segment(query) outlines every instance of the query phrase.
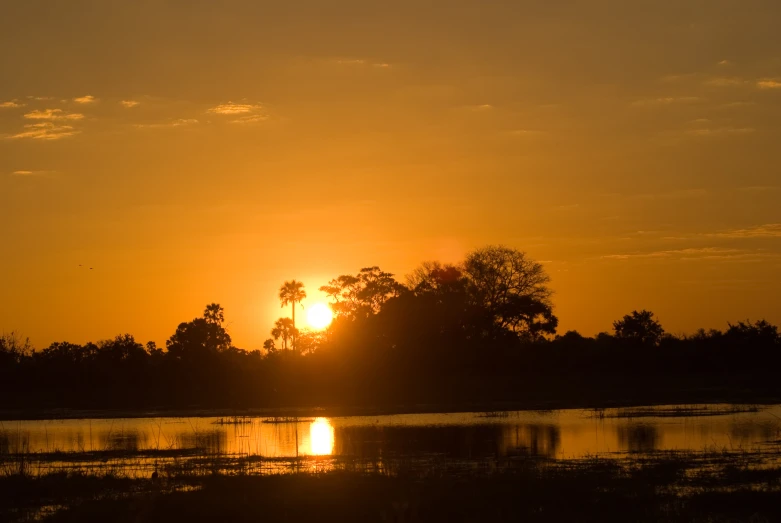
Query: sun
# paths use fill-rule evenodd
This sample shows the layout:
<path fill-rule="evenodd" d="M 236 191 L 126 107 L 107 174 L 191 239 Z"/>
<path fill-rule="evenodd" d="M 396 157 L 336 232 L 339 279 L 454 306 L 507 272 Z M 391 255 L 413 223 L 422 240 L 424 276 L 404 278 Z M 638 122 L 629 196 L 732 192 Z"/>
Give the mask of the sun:
<path fill-rule="evenodd" d="M 316 418 L 310 425 L 310 450 L 311 455 L 320 456 L 333 454 L 334 444 L 334 429 L 327 418 Z"/>
<path fill-rule="evenodd" d="M 307 321 L 310 326 L 315 329 L 324 329 L 331 323 L 333 316 L 331 309 L 324 303 L 317 303 L 310 306 L 307 310 Z"/>

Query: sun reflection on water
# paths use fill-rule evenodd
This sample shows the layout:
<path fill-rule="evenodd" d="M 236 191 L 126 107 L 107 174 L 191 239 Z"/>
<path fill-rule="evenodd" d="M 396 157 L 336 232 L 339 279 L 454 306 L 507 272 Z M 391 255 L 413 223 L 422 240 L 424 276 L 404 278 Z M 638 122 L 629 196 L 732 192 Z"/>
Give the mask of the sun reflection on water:
<path fill-rule="evenodd" d="M 328 455 L 332 454 L 334 446 L 334 429 L 327 418 L 316 418 L 310 425 L 310 439 L 311 455 Z"/>

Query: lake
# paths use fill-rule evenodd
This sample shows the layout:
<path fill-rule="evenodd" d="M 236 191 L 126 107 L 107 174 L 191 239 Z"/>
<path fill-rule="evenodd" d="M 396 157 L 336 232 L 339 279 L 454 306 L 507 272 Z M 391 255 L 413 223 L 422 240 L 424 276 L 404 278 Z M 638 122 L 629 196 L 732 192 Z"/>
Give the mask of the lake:
<path fill-rule="evenodd" d="M 781 406 L 695 405 L 691 406 L 662 406 L 593 410 L 573 409 L 542 411 L 485 412 L 298 418 L 237 417 L 180 417 L 14 421 L 0 422 L 0 454 L 6 457 L 24 455 L 47 463 L 47 470 L 63 466 L 84 467 L 92 463 L 116 463 L 125 456 L 133 456 L 140 475 L 157 464 L 163 451 L 169 457 L 182 450 L 188 456 L 250 457 L 259 463 L 268 460 L 277 464 L 286 460 L 322 462 L 326 458 L 380 462 L 394 458 L 417 460 L 451 460 L 463 463 L 526 456 L 564 460 L 601 456 L 632 455 L 657 451 L 743 451 L 777 454 L 781 437 Z M 156 456 L 152 466 L 150 455 Z"/>

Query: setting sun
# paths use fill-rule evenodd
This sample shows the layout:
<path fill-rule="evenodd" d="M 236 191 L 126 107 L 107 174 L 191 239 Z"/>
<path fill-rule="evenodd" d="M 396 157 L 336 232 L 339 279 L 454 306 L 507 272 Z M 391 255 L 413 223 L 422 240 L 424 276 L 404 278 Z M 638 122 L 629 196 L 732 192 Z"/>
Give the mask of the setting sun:
<path fill-rule="evenodd" d="M 311 455 L 320 456 L 332 454 L 334 445 L 334 430 L 327 418 L 317 418 L 310 424 L 310 437 Z"/>
<path fill-rule="evenodd" d="M 333 316 L 331 309 L 325 303 L 317 303 L 307 308 L 307 321 L 310 326 L 315 329 L 324 329 L 331 323 Z"/>

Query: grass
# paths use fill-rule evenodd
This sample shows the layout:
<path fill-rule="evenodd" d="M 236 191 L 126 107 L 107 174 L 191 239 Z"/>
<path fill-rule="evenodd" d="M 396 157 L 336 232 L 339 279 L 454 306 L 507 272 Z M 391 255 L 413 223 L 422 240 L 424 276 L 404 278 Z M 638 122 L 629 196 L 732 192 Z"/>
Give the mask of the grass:
<path fill-rule="evenodd" d="M 345 416 L 426 413 L 520 411 L 548 411 L 552 409 L 601 409 L 630 408 L 651 405 L 668 405 L 672 404 L 689 405 L 696 403 L 706 404 L 741 403 L 749 402 L 758 405 L 771 405 L 781 403 L 781 396 L 756 393 L 737 394 L 733 391 L 717 391 L 704 389 L 687 391 L 674 395 L 652 398 L 641 397 L 635 398 L 611 397 L 545 400 L 519 400 L 408 404 L 396 404 L 384 406 L 338 405 L 299 407 L 276 407 L 220 408 L 194 407 L 180 408 L 167 407 L 114 409 L 67 408 L 46 408 L 0 409 L 0 420 L 102 419 L 107 418 L 169 417 L 276 417 L 280 418 L 315 417 L 334 417 Z"/>
<path fill-rule="evenodd" d="M 595 409 L 595 415 L 599 417 L 610 418 L 637 418 L 652 417 L 656 418 L 675 417 L 693 417 L 716 416 L 744 413 L 756 413 L 760 411 L 760 407 L 753 405 L 709 405 L 682 405 L 663 408 L 655 407 L 641 407 L 620 409 L 614 412 L 604 412 L 604 409 Z"/>
<path fill-rule="evenodd" d="M 781 468 L 776 465 L 757 468 L 737 454 L 723 453 L 682 454 L 669 452 L 649 455 L 639 459 L 613 459 L 595 458 L 573 461 L 518 459 L 457 474 L 443 466 L 430 465 L 425 469 L 405 468 L 402 463 L 378 471 L 346 469 L 349 463 L 329 472 L 257 475 L 225 470 L 207 474 L 195 474 L 183 468 L 153 479 L 132 479 L 109 474 L 100 476 L 75 473 L 60 473 L 34 478 L 18 474 L 0 478 L 0 521 L 23 521 L 36 517 L 55 522 L 284 521 L 394 522 L 563 521 L 709 521 L 739 521 L 766 522 L 781 520 Z"/>

